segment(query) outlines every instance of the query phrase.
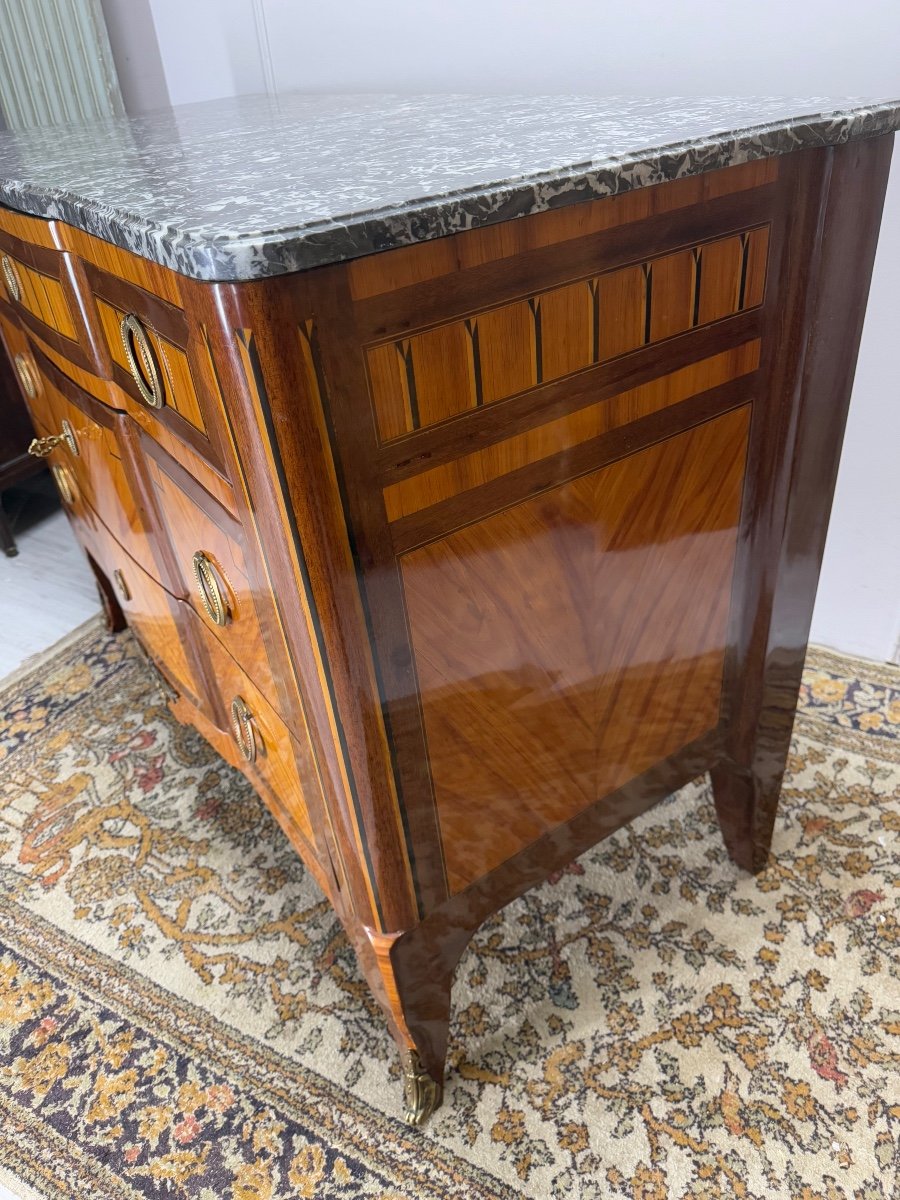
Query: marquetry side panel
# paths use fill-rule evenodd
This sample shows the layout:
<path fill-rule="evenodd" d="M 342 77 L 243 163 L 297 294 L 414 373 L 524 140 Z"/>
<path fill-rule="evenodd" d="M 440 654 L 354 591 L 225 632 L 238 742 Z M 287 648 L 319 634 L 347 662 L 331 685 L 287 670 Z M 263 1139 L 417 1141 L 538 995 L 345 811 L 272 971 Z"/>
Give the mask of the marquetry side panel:
<path fill-rule="evenodd" d="M 728 616 L 751 406 L 745 405 L 656 445 L 544 492 L 402 556 L 400 563 L 450 889 L 457 892 L 545 833 L 717 725 Z"/>
<path fill-rule="evenodd" d="M 765 225 L 572 282 L 424 331 L 366 349 L 370 393 L 380 440 L 387 441 L 572 374 L 592 366 L 758 306 L 763 301 L 769 229 Z"/>

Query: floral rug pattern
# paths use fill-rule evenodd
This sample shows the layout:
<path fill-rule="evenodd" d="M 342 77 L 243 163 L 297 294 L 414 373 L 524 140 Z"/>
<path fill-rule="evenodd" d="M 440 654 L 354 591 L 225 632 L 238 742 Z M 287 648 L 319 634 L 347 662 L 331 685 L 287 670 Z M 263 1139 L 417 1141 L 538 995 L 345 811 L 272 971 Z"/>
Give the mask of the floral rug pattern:
<path fill-rule="evenodd" d="M 445 1104 L 422 1131 L 403 1126 L 396 1051 L 331 909 L 247 784 L 192 732 L 173 721 L 128 636 L 110 637 L 94 626 L 48 662 L 0 690 L 0 1180 L 23 1182 L 38 1196 L 231 1200 L 431 1197 L 502 1200 L 518 1197 L 643 1200 L 880 1200 L 897 1196 L 900 1169 L 900 671 L 814 651 L 809 658 L 770 866 L 756 879 L 741 873 L 726 859 L 705 779 L 687 787 L 489 920 L 478 932 L 457 971 Z"/>

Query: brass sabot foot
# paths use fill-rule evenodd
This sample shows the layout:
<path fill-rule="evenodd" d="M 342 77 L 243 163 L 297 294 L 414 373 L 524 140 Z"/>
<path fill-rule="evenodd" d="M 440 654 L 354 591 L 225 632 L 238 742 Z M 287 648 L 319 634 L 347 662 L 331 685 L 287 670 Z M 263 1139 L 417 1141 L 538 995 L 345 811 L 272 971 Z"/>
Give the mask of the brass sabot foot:
<path fill-rule="evenodd" d="M 403 1057 L 404 1098 L 405 1102 L 404 1121 L 411 1125 L 422 1125 L 440 1105 L 442 1098 L 442 1086 L 424 1068 L 416 1050 L 408 1050 Z"/>

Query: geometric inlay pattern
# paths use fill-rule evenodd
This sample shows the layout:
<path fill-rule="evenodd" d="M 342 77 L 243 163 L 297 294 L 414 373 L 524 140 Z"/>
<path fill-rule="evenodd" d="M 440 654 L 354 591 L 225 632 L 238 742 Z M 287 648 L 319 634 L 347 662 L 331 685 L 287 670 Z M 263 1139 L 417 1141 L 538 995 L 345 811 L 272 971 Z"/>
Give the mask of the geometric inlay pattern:
<path fill-rule="evenodd" d="M 598 364 L 645 346 L 758 306 L 764 299 L 769 226 L 761 227 L 567 283 L 532 296 L 367 349 L 369 384 L 380 440 L 386 441 Z"/>

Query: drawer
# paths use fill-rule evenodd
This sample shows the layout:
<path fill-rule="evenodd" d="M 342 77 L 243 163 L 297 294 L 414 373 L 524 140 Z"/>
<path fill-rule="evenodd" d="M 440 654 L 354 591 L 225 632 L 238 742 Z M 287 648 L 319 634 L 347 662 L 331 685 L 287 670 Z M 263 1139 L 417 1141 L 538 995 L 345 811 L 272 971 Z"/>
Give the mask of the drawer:
<path fill-rule="evenodd" d="M 179 582 L 178 594 L 186 597 L 204 624 L 268 697 L 275 699 L 275 686 L 257 611 L 260 598 L 248 572 L 242 526 L 179 465 L 143 434 L 139 442 L 144 469 L 172 549 Z"/>
<path fill-rule="evenodd" d="M 296 842 L 298 836 L 312 854 L 316 857 L 316 843 L 310 818 L 310 797 L 318 792 L 318 778 L 309 746 L 295 739 L 259 689 L 191 610 L 190 618 L 216 681 L 218 698 L 218 727 L 227 731 L 231 744 L 231 752 L 225 756 L 247 775 L 261 793 L 290 837 Z"/>
<path fill-rule="evenodd" d="M 149 434 L 165 444 L 172 438 L 186 444 L 214 466 L 219 466 L 219 455 L 209 439 L 201 388 L 194 376 L 187 353 L 188 327 L 185 315 L 181 309 L 136 285 L 107 272 L 92 263 L 85 263 L 84 267 L 98 315 L 99 329 L 112 363 L 112 378 L 126 396 L 126 410 Z"/>
<path fill-rule="evenodd" d="M 41 423 L 46 427 L 51 419 L 42 391 L 38 387 L 35 365 L 27 337 L 18 324 L 10 315 L 0 312 L 0 334 L 8 356 L 14 368 L 19 385 L 33 419 L 41 418 Z"/>
<path fill-rule="evenodd" d="M 131 629 L 172 687 L 211 718 L 216 710 L 203 669 L 196 642 L 192 640 L 192 632 L 187 607 L 173 597 L 130 556 L 101 522 L 96 522 L 92 528 L 79 527 L 80 537 L 108 583 Z"/>
<path fill-rule="evenodd" d="M 106 374 L 102 351 L 95 341 L 80 302 L 77 278 L 77 261 L 69 254 L 40 245 L 29 244 L 0 231 L 0 283 L 3 297 L 25 327 L 72 363 L 95 374 Z"/>
<path fill-rule="evenodd" d="M 41 437 L 59 439 L 46 456 L 68 507 L 75 509 L 82 500 L 100 517 L 120 544 L 151 574 L 158 577 L 160 570 L 151 543 L 153 520 L 134 485 L 129 465 L 128 429 L 125 418 L 83 393 L 42 356 L 27 352 L 23 362 L 29 365 L 32 389 L 28 396 L 29 406 Z"/>

